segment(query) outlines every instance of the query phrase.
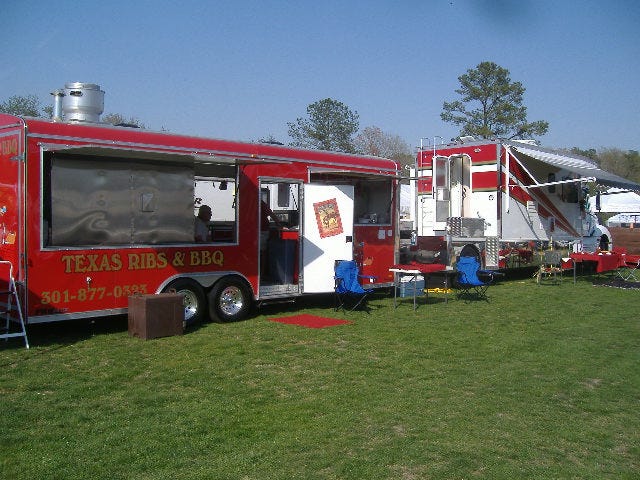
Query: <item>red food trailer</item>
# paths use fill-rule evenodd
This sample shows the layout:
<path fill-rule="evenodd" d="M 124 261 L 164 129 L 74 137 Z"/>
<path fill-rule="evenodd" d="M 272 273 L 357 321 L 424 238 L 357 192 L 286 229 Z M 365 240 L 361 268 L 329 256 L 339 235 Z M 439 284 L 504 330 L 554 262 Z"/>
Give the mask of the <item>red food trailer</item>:
<path fill-rule="evenodd" d="M 372 287 L 385 287 L 394 284 L 389 267 L 397 262 L 398 238 L 396 205 L 399 171 L 396 162 L 381 158 L 293 148 L 274 144 L 241 142 L 198 137 L 99 123 L 101 89 L 95 84 L 67 84 L 65 91 L 59 91 L 53 119 L 29 118 L 0 114 L 0 259 L 10 262 L 26 323 L 38 323 L 126 313 L 128 297 L 137 293 L 152 294 L 173 291 L 183 294 L 187 323 L 210 318 L 223 321 L 244 319 L 252 305 L 295 298 L 310 293 L 334 292 L 334 261 L 356 259 L 363 274 L 376 277 Z M 207 241 L 195 243 L 194 217 L 202 203 L 212 208 Z"/>

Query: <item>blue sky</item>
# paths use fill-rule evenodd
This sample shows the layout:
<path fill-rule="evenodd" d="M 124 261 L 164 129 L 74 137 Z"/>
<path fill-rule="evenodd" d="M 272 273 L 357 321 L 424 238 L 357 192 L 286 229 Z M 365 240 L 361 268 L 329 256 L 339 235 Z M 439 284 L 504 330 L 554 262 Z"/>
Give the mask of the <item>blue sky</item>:
<path fill-rule="evenodd" d="M 457 127 L 441 122 L 442 102 L 457 99 L 458 77 L 483 61 L 492 61 L 509 70 L 513 81 L 520 81 L 526 89 L 524 100 L 529 120 L 547 120 L 551 128 L 540 140 L 547 147 L 614 148 L 640 150 L 640 4 L 637 0 L 579 1 L 545 0 L 427 0 L 203 1 L 65 1 L 33 0 L 2 2 L 0 101 L 12 95 L 36 94 L 44 104 L 51 104 L 50 92 L 71 81 L 98 83 L 105 92 L 105 112 L 137 117 L 150 128 L 229 139 L 256 140 L 271 135 L 287 144 L 287 123 L 306 116 L 306 106 L 326 97 L 341 101 L 360 115 L 360 127 L 374 126 L 404 139 L 412 148 L 437 136 L 447 140 L 458 135 Z"/>

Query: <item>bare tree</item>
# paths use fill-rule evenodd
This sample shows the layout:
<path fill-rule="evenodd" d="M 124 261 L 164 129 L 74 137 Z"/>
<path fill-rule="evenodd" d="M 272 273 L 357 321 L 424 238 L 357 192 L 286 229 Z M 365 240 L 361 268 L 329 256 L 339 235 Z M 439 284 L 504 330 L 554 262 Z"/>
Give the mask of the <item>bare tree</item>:
<path fill-rule="evenodd" d="M 404 165 L 413 163 L 413 157 L 409 145 L 399 136 L 383 132 L 379 127 L 373 126 L 369 126 L 359 132 L 354 141 L 355 147 L 359 153 L 393 159 Z"/>
<path fill-rule="evenodd" d="M 635 182 L 640 182 L 640 155 L 638 151 L 630 150 L 626 152 L 616 148 L 608 148 L 598 152 L 598 161 L 601 168 L 605 170 Z"/>
<path fill-rule="evenodd" d="M 127 126 L 141 128 L 147 128 L 138 118 L 134 117 L 129 117 L 128 119 L 122 115 L 117 113 L 109 113 L 104 115 L 103 115 L 101 119 L 104 123 L 108 123 L 113 125 L 122 126 Z"/>

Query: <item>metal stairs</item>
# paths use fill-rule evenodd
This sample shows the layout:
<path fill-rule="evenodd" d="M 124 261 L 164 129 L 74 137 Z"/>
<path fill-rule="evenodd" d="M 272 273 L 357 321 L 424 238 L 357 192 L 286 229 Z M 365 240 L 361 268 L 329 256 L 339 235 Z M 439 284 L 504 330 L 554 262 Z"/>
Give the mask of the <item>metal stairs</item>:
<path fill-rule="evenodd" d="M 14 278 L 13 277 L 13 265 L 8 261 L 0 260 L 0 266 L 8 268 L 7 285 L 7 290 L 0 290 L 0 295 L 6 295 L 6 302 L 0 302 L 0 305 L 6 309 L 2 311 L 5 315 L 5 323 L 4 328 L 0 329 L 0 339 L 7 339 L 15 337 L 24 337 L 25 346 L 28 350 L 29 346 L 24 319 Z M 12 322 L 19 324 L 19 330 L 17 331 L 11 329 Z M 17 313 L 17 320 L 12 317 L 12 313 Z"/>

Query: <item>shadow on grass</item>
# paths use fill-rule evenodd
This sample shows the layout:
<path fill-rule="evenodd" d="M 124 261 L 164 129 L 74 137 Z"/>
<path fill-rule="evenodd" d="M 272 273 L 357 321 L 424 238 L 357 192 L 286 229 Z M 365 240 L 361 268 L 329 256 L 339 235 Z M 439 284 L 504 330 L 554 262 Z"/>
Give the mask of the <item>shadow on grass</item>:
<path fill-rule="evenodd" d="M 497 281 L 519 280 L 528 279 L 532 278 L 537 272 L 539 267 L 535 265 L 531 266 L 500 270 L 504 275 L 496 277 Z"/>
<path fill-rule="evenodd" d="M 626 281 L 620 278 L 615 278 L 611 279 L 596 279 L 592 282 L 594 286 L 600 286 L 616 288 L 627 289 L 640 289 L 640 282 L 630 281 Z"/>
<path fill-rule="evenodd" d="M 126 315 L 114 315 L 112 316 L 100 317 L 85 319 L 80 319 L 28 325 L 27 330 L 30 346 L 45 347 L 56 345 L 63 345 L 75 343 L 98 335 L 111 334 L 128 330 L 128 320 Z"/>
<path fill-rule="evenodd" d="M 258 308 L 254 308 L 249 318 L 254 318 L 258 316 L 268 316 L 298 313 L 304 310 L 322 310 L 323 315 L 330 316 L 337 314 L 343 310 L 336 311 L 336 303 L 335 294 L 331 293 L 324 294 L 311 294 L 298 297 L 293 300 L 282 303 L 271 303 L 267 302 L 263 304 Z M 393 294 L 388 292 L 390 290 L 385 288 L 374 292 L 367 298 L 367 308 L 371 311 L 388 307 L 385 305 L 380 305 L 379 300 L 391 298 Z M 366 308 L 357 308 L 355 312 L 365 312 Z"/>
<path fill-rule="evenodd" d="M 29 343 L 31 347 L 60 347 L 76 343 L 97 336 L 128 332 L 128 318 L 127 314 L 116 315 L 27 325 L 27 332 Z M 260 316 L 271 316 L 298 313 L 304 310 L 323 310 L 326 316 L 336 315 L 334 294 L 315 294 L 296 298 L 294 301 L 275 303 L 264 303 L 258 308 L 254 306 L 246 319 L 240 321 L 250 320 Z M 7 341 L 0 343 L 0 351 L 7 349 L 25 349 L 23 338 L 12 338 Z M 186 326 L 184 334 L 188 335 L 202 328 L 204 324 L 195 324 Z M 389 294 L 377 292 L 371 297 L 370 302 Z M 375 310 L 386 307 L 385 306 L 369 302 L 369 308 Z"/>
<path fill-rule="evenodd" d="M 31 347 L 42 347 L 49 350 L 53 347 L 62 347 L 83 341 L 97 336 L 128 332 L 128 316 L 124 314 L 84 319 L 78 319 L 55 322 L 27 325 L 27 335 Z M 20 339 L 10 339 L 14 341 L 4 343 L 7 348 L 24 348 L 24 342 Z M 202 325 L 188 325 L 183 333 L 188 334 L 199 329 Z M 4 347 L 0 346 L 0 351 Z"/>

